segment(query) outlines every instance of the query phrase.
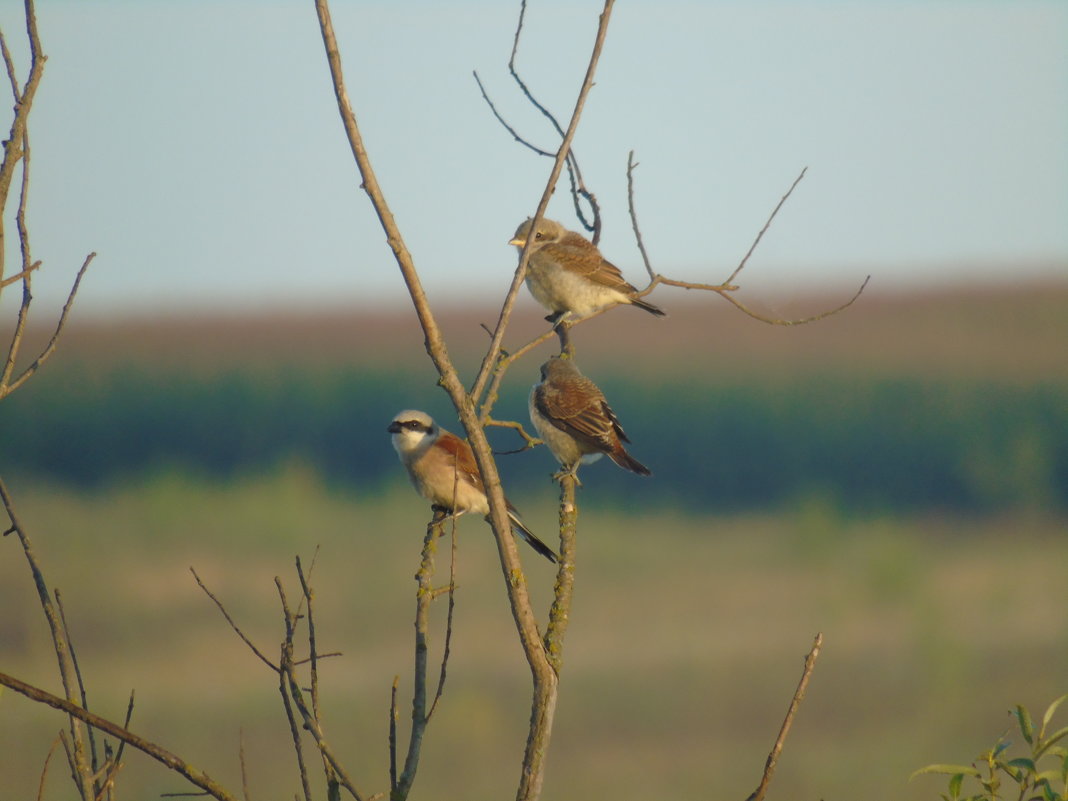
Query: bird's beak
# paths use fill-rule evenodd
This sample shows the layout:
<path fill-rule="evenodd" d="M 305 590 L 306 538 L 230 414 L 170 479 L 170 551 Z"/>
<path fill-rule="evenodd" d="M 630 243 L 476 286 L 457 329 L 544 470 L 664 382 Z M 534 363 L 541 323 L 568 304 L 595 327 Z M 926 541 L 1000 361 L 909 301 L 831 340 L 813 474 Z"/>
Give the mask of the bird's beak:
<path fill-rule="evenodd" d="M 508 244 L 519 247 L 523 247 L 526 243 L 526 238 L 516 237 L 511 239 Z"/>
<path fill-rule="evenodd" d="M 390 423 L 387 429 L 388 432 L 393 433 L 399 433 L 401 430 L 401 426 L 398 422 L 394 421 Z"/>

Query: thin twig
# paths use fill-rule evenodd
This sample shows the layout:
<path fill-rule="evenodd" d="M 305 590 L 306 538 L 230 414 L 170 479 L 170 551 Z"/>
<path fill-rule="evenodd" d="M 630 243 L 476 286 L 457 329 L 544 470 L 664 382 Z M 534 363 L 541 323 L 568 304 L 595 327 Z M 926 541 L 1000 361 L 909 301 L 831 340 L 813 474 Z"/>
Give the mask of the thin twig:
<path fill-rule="evenodd" d="M 282 661 L 283 672 L 288 680 L 289 691 L 304 720 L 305 727 L 311 734 L 321 752 L 329 761 L 336 773 L 340 783 L 352 796 L 357 801 L 363 801 L 363 796 L 355 787 L 347 772 L 336 756 L 326 740 L 320 724 L 315 719 L 304 700 L 303 695 L 295 675 L 293 663 L 288 654 Z"/>
<path fill-rule="evenodd" d="M 727 284 L 732 284 L 739 273 L 743 270 L 752 254 L 760 242 L 763 236 L 769 228 L 778 213 L 807 172 L 807 165 L 800 173 L 787 191 L 780 199 L 766 221 L 764 225 L 755 238 L 749 249 L 739 264 L 725 282 Z"/>
<path fill-rule="evenodd" d="M 822 632 L 816 634 L 812 648 L 806 658 L 802 675 L 789 707 L 775 743 L 767 759 L 764 771 L 760 782 L 756 790 L 748 797 L 747 801 L 762 801 L 769 785 L 786 738 L 788 734 L 797 710 L 803 698 L 821 648 L 823 640 Z"/>
<path fill-rule="evenodd" d="M 457 543 L 456 529 L 454 516 L 450 541 L 450 582 L 447 588 L 449 600 L 447 614 L 445 637 L 438 681 L 434 696 L 426 716 L 428 722 L 432 717 L 442 696 L 446 678 L 448 661 L 451 651 L 451 645 L 455 604 Z M 437 598 L 437 593 L 433 596 Z"/>
<path fill-rule="evenodd" d="M 390 783 L 391 793 L 397 790 L 397 725 L 398 713 L 397 700 L 399 676 L 395 675 L 392 685 L 390 698 L 389 717 L 388 736 L 390 768 Z"/>
<path fill-rule="evenodd" d="M 516 421 L 503 421 L 490 418 L 485 421 L 486 426 L 509 428 L 516 430 L 519 435 L 524 441 L 523 447 L 517 449 L 505 451 L 494 451 L 494 456 L 508 455 L 512 455 L 524 452 L 544 443 L 542 440 L 529 434 L 520 422 Z"/>
<path fill-rule="evenodd" d="M 86 689 L 65 613 L 60 591 L 56 588 L 53 592 L 60 620 L 69 651 L 71 661 L 77 682 L 82 708 L 89 709 Z M 95 775 L 99 768 L 95 737 L 93 729 L 89 728 L 87 732 L 90 747 L 91 761 L 91 769 Z M 101 791 L 98 786 L 95 791 L 98 796 Z"/>
<path fill-rule="evenodd" d="M 11 524 L 11 528 L 18 536 L 31 571 L 38 594 L 39 600 L 49 626 L 64 691 L 70 703 L 77 703 L 78 697 L 76 692 L 77 678 L 70 658 L 69 644 L 63 624 L 51 599 L 49 591 L 28 535 L 19 521 L 10 495 L 4 482 L 0 478 L 0 496 Z M 72 770 L 80 793 L 86 801 L 91 801 L 94 795 L 87 779 L 92 773 L 85 757 L 85 746 L 81 727 L 73 715 L 70 719 L 70 728 L 72 740 Z"/>
<path fill-rule="evenodd" d="M 807 172 L 805 167 L 776 205 L 740 263 L 723 284 L 708 284 L 682 281 L 668 278 L 656 272 L 648 256 L 640 229 L 635 205 L 633 172 L 638 165 L 633 159 L 633 150 L 628 157 L 627 177 L 628 187 L 628 206 L 635 238 L 646 269 L 651 279 L 649 285 L 637 294 L 644 297 L 660 284 L 691 290 L 713 291 L 747 315 L 761 322 L 781 326 L 797 326 L 817 321 L 838 313 L 849 307 L 860 297 L 872 276 L 867 276 L 853 296 L 846 302 L 837 307 L 808 317 L 791 320 L 766 316 L 752 310 L 733 295 L 740 287 L 733 282 L 746 264 L 779 211 Z"/>
<path fill-rule="evenodd" d="M 37 796 L 37 801 L 42 801 L 44 795 L 45 781 L 48 773 L 49 765 L 57 746 L 62 742 L 58 734 L 54 739 L 47 753 L 42 767 Z M 6 59 L 6 44 L 4 48 Z"/>
<path fill-rule="evenodd" d="M 14 275 L 6 278 L 0 281 L 0 289 L 1 289 L 21 280 L 30 273 L 40 268 L 42 265 L 42 261 L 36 261 L 27 268 Z"/>
<path fill-rule="evenodd" d="M 55 351 L 60 336 L 66 323 L 82 280 L 90 264 L 97 254 L 93 252 L 87 256 L 77 274 L 52 336 L 45 347 L 34 361 L 11 383 L 7 383 L 14 365 L 14 352 L 9 352 L 9 361 L 5 368 L 3 379 L 0 383 L 0 398 L 14 391 L 33 375 Z M 17 334 L 20 338 L 25 325 L 20 315 Z M 28 274 L 24 278 L 24 283 L 30 279 Z M 13 351 L 17 352 L 17 345 Z"/>
<path fill-rule="evenodd" d="M 271 662 L 252 642 L 237 625 L 222 603 L 206 586 L 199 576 L 194 568 L 190 566 L 190 570 L 196 581 L 205 594 L 213 601 L 231 627 L 240 638 L 253 652 L 257 657 L 275 673 L 279 672 L 279 667 Z"/>
<path fill-rule="evenodd" d="M 252 801 L 251 795 L 249 791 L 249 786 L 245 752 L 245 741 L 243 727 L 239 728 L 239 760 L 242 785 L 243 801 Z"/>
<path fill-rule="evenodd" d="M 599 241 L 601 232 L 601 218 L 599 206 L 595 197 L 585 186 L 577 158 L 573 151 L 569 149 L 566 162 L 571 189 L 571 195 L 578 219 L 586 230 L 591 232 L 594 245 Z M 516 67 L 516 62 L 526 11 L 526 0 L 521 0 L 520 12 L 513 40 L 513 45 L 508 64 L 509 72 L 526 98 L 550 123 L 561 138 L 565 138 L 565 131 L 554 114 L 534 97 L 532 92 L 520 76 Z M 593 222 L 587 222 L 579 200 L 580 196 L 585 198 L 590 205 L 593 216 Z M 495 116 L 504 124 L 499 114 L 493 109 Z M 483 97 L 490 103 L 484 92 Z M 511 126 L 504 125 L 511 131 Z M 527 143 L 520 138 L 520 142 Z"/>
<path fill-rule="evenodd" d="M 299 555 L 296 559 L 296 568 L 307 607 L 308 637 L 309 644 L 310 678 L 312 705 L 312 712 L 317 722 L 322 720 L 319 701 L 318 658 L 313 610 L 313 601 L 314 595 L 307 576 L 305 576 Z M 337 776 L 324 754 L 322 757 L 324 773 L 328 787 L 335 787 L 337 783 Z M 317 546 L 309 573 L 313 570 L 319 551 Z"/>
<path fill-rule="evenodd" d="M 43 703 L 76 718 L 80 721 L 125 742 L 175 771 L 219 801 L 236 801 L 236 797 L 204 773 L 177 756 L 156 744 L 143 738 L 108 720 L 85 710 L 75 703 L 28 684 L 0 671 L 0 683 L 39 703 Z"/>
<path fill-rule="evenodd" d="M 285 639 L 282 644 L 278 673 L 279 687 L 288 721 L 305 801 L 311 801 L 312 797 L 307 773 L 299 727 L 294 713 L 291 695 L 290 684 L 296 685 L 296 680 L 287 675 L 287 662 L 292 660 L 296 621 L 296 616 L 290 609 L 281 579 L 275 576 L 275 583 L 280 599 L 283 612 L 285 629 Z"/>

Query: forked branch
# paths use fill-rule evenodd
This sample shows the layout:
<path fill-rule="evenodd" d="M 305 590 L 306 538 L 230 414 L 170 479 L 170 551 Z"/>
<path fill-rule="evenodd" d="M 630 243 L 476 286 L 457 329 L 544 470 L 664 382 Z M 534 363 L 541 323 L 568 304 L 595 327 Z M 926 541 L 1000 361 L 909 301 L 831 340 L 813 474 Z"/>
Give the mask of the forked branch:
<path fill-rule="evenodd" d="M 638 165 L 633 159 L 634 154 L 632 150 L 628 156 L 627 176 L 628 188 L 628 208 L 636 241 L 651 282 L 640 292 L 640 296 L 647 295 L 659 284 L 693 290 L 713 291 L 718 294 L 748 316 L 768 324 L 784 326 L 795 326 L 817 321 L 838 313 L 849 307 L 858 299 L 870 280 L 870 275 L 866 277 L 855 294 L 842 305 L 809 317 L 791 320 L 764 316 L 754 311 L 737 299 L 733 293 L 740 288 L 733 282 L 744 268 L 780 210 L 808 171 L 804 168 L 774 208 L 745 255 L 726 281 L 719 285 L 689 282 L 668 278 L 655 271 L 648 256 L 640 229 L 634 199 L 634 170 Z"/>

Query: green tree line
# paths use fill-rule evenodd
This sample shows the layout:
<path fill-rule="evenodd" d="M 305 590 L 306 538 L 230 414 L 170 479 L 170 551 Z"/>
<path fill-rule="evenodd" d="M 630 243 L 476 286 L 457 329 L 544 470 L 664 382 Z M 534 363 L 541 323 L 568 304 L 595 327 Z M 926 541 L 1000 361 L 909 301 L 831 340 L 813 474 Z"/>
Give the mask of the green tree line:
<path fill-rule="evenodd" d="M 730 511 L 780 506 L 817 492 L 848 508 L 897 511 L 944 510 L 986 512 L 1014 508 L 1068 510 L 1068 384 L 1016 385 L 964 379 L 860 377 L 833 374 L 757 382 L 734 379 L 651 383 L 610 376 L 599 381 L 633 442 L 632 452 L 655 472 L 651 479 L 640 479 L 603 462 L 582 469 L 588 501 L 678 504 L 687 508 Z M 314 465 L 330 482 L 372 493 L 401 475 L 385 427 L 400 408 L 424 408 L 448 428 L 457 429 L 444 394 L 409 372 L 345 368 L 243 369 L 203 376 L 131 367 L 101 372 L 77 367 L 44 374 L 0 408 L 0 468 L 34 477 L 90 488 L 161 469 L 178 468 L 224 479 L 298 458 Z M 556 466 L 546 448 L 502 458 L 502 471 L 511 493 L 546 479 Z M 527 423 L 527 387 L 514 382 L 504 390 L 495 414 Z M 491 436 L 499 451 L 522 446 L 515 432 L 497 428 Z"/>

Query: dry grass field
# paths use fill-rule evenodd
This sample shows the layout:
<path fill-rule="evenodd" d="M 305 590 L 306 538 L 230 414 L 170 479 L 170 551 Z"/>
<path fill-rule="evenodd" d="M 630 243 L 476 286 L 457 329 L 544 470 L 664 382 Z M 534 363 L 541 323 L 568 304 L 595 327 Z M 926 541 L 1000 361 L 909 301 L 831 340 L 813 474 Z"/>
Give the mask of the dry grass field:
<path fill-rule="evenodd" d="M 818 493 L 774 511 L 684 513 L 664 505 L 623 514 L 596 503 L 598 464 L 582 489 L 576 590 L 544 798 L 549 799 L 745 798 L 755 787 L 816 631 L 825 635 L 824 648 L 769 793 L 769 799 L 936 799 L 945 784 L 935 776 L 906 781 L 915 769 L 931 762 L 967 762 L 1009 728 L 1013 704 L 1039 709 L 1068 690 L 1068 520 L 1035 508 L 1000 515 L 848 512 Z M 188 571 L 192 565 L 266 654 L 276 654 L 283 632 L 274 577 L 297 595 L 293 558 L 313 559 L 320 648 L 343 653 L 321 666 L 327 734 L 363 792 L 388 790 L 386 731 L 390 684 L 398 674 L 404 703 L 411 678 L 414 581 L 427 508 L 399 479 L 377 499 L 347 493 L 298 461 L 222 481 L 164 468 L 88 491 L 3 473 L 50 582 L 61 590 L 94 711 L 121 720 L 130 690 L 137 690 L 131 730 L 161 743 L 240 793 L 239 747 L 243 736 L 252 799 L 292 798 L 300 789 L 275 679 L 234 635 Z M 983 290 L 916 296 L 867 295 L 852 311 L 810 327 L 772 328 L 747 321 L 721 303 L 669 303 L 668 321 L 620 310 L 582 329 L 582 360 L 605 374 L 632 369 L 637 353 L 649 382 L 698 371 L 706 375 L 950 376 L 1022 385 L 1068 379 L 1068 286 Z M 413 798 L 487 800 L 513 796 L 528 714 L 528 675 L 509 614 L 492 540 L 480 520 L 461 520 L 455 634 L 444 697 L 429 730 Z M 363 364 L 430 370 L 409 314 L 294 315 L 243 318 L 76 324 L 48 371 L 77 363 L 105 369 L 130 364 L 209 375 L 240 365 Z M 60 686 L 44 620 L 17 541 L 0 540 L 0 669 L 55 692 Z M 34 798 L 46 754 L 64 718 L 7 690 L 0 692 L 0 800 Z M 119 798 L 146 799 L 190 787 L 129 749 L 119 779 Z M 451 351 L 469 370 L 486 335 L 471 321 L 494 317 L 444 313 Z M 556 518 L 554 489 L 546 481 L 542 490 L 514 499 L 536 532 L 551 532 Z M 544 616 L 554 577 L 549 565 L 523 552 L 529 583 Z M 58 753 L 48 777 L 44 799 L 75 797 Z M 780 304 L 772 311 L 798 317 L 827 307 L 827 297 L 812 297 Z M 527 306 L 509 340 L 520 344 L 544 326 Z M 440 656 L 445 604 L 440 602 L 431 656 Z"/>
<path fill-rule="evenodd" d="M 934 799 L 940 781 L 928 776 L 906 784 L 911 771 L 932 761 L 968 761 L 1010 725 L 1006 711 L 1019 702 L 1038 709 L 1068 688 L 1068 548 L 1063 519 L 848 519 L 816 501 L 778 516 L 681 517 L 665 509 L 634 517 L 591 512 L 582 518 L 575 602 L 545 797 L 559 799 L 679 797 L 744 798 L 755 785 L 815 632 L 827 639 L 770 798 Z M 314 475 L 297 467 L 223 488 L 168 475 L 92 497 L 48 487 L 16 486 L 20 512 L 53 583 L 62 590 L 95 711 L 120 718 L 130 689 L 138 694 L 132 729 L 176 751 L 233 788 L 239 788 L 238 748 L 243 731 L 253 798 L 289 798 L 298 788 L 275 680 L 237 639 L 188 573 L 193 565 L 267 654 L 275 653 L 283 630 L 273 578 L 280 575 L 295 595 L 294 553 L 308 562 L 320 548 L 313 576 L 321 648 L 344 652 L 323 665 L 323 694 L 330 737 L 367 793 L 386 788 L 386 704 L 393 675 L 410 682 L 415 568 L 426 511 L 405 486 L 371 506 L 325 491 Z M 459 529 L 458 595 L 453 652 L 444 699 L 429 732 L 416 797 L 498 799 L 513 792 L 528 711 L 526 670 L 509 615 L 491 539 L 481 522 L 465 519 Z M 55 691 L 59 683 L 43 619 L 16 543 L 7 540 L 0 570 L 3 670 Z M 6 798 L 31 798 L 49 744 L 63 723 L 59 716 L 7 691 L 0 695 L 0 770 Z M 127 752 L 122 798 L 148 798 L 185 787 L 142 756 Z M 524 556 L 538 607 L 546 612 L 553 576 L 548 565 Z M 552 510 L 522 498 L 531 523 L 543 531 L 552 525 Z M 73 797 L 57 759 L 45 798 Z M 441 603 L 433 652 L 441 653 Z"/>

